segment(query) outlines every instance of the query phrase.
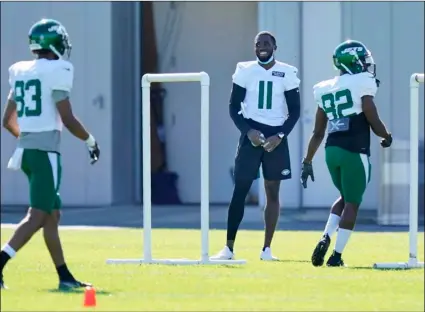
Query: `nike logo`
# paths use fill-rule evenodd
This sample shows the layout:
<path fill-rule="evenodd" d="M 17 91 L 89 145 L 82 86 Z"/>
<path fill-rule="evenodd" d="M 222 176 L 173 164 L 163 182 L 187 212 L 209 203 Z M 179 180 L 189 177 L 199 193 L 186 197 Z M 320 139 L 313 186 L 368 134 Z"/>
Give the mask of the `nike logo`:
<path fill-rule="evenodd" d="M 70 68 L 64 68 L 65 70 L 70 71 Z"/>

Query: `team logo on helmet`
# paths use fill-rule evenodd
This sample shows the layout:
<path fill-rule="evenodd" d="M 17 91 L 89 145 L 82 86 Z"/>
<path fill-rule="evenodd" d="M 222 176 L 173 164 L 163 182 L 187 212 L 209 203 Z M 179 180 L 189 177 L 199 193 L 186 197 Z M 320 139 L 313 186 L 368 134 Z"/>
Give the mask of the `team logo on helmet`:
<path fill-rule="evenodd" d="M 348 53 L 352 55 L 354 55 L 358 53 L 359 52 L 363 52 L 364 48 L 359 46 L 357 47 L 349 47 L 341 51 L 342 54 Z"/>
<path fill-rule="evenodd" d="M 67 34 L 65 28 L 61 25 L 54 25 L 49 28 L 48 29 L 49 32 L 54 32 L 54 31 L 59 35 L 63 35 L 63 36 Z"/>

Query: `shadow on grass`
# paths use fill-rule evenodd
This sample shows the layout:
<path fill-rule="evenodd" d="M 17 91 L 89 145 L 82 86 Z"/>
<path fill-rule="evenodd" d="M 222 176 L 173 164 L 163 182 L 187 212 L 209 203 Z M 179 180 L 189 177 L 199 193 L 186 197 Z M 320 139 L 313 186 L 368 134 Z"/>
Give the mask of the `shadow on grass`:
<path fill-rule="evenodd" d="M 304 260 L 288 259 L 281 259 L 279 260 L 273 261 L 273 262 L 290 263 L 310 263 L 312 262 L 308 260 Z"/>
<path fill-rule="evenodd" d="M 188 265 L 174 264 L 170 265 L 160 264 L 141 264 L 138 266 L 151 266 L 155 265 L 161 267 L 161 266 L 168 267 L 182 267 L 201 268 L 212 268 L 210 267 L 218 268 L 222 268 L 227 269 L 225 268 L 234 269 L 242 268 L 247 265 L 245 264 L 204 264 Z"/>
<path fill-rule="evenodd" d="M 84 294 L 84 288 L 71 289 L 67 290 L 63 290 L 56 288 L 52 289 L 48 289 L 47 292 L 51 293 L 70 294 Z M 108 296 L 113 294 L 105 290 L 100 289 L 96 289 L 96 295 L 104 296 Z"/>
<path fill-rule="evenodd" d="M 375 269 L 371 266 L 348 266 L 343 269 L 359 270 L 373 270 Z"/>
<path fill-rule="evenodd" d="M 310 261 L 306 260 L 287 259 L 277 259 L 279 260 L 268 261 L 264 261 L 262 262 L 273 263 L 310 263 Z M 213 267 L 220 268 L 230 268 L 234 269 L 247 267 L 246 266 L 246 264 L 242 264 L 236 265 L 218 265 Z"/>
<path fill-rule="evenodd" d="M 405 268 L 401 268 L 385 269 L 379 269 L 375 268 L 372 266 L 348 266 L 347 269 L 357 270 L 361 270 L 378 271 L 403 271 L 407 270 Z"/>
<path fill-rule="evenodd" d="M 213 267 L 219 269 L 241 269 L 245 267 L 247 265 L 245 264 L 242 264 L 238 265 L 209 265 L 201 266 L 206 268 Z"/>

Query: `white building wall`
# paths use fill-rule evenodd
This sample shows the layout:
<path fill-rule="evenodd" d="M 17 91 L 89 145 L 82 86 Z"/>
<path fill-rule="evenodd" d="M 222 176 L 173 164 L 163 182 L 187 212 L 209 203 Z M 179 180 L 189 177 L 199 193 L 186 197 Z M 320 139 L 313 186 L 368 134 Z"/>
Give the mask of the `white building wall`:
<path fill-rule="evenodd" d="M 110 36 L 111 18 L 111 4 L 107 2 L 3 2 L 1 6 L 1 76 L 1 110 L 3 111 L 6 98 L 9 90 L 7 68 L 14 62 L 32 58 L 28 45 L 28 31 L 32 24 L 44 17 L 57 19 L 63 23 L 69 32 L 73 47 L 71 60 L 75 68 L 74 88 L 72 94 L 73 112 L 83 121 L 101 144 L 102 152 L 102 158 L 96 166 L 90 166 L 87 151 L 84 143 L 73 137 L 64 129 L 62 143 L 63 177 L 61 187 L 61 195 L 64 205 L 102 205 L 111 203 L 111 142 L 111 76 L 110 72 L 111 54 L 111 40 Z M 6 170 L 7 162 L 15 147 L 15 141 L 5 130 L 1 130 L 1 204 L 28 205 L 28 187 L 26 177 L 21 173 L 17 173 Z M 104 99 L 104 108 L 100 109 L 93 101 L 101 94 Z"/>

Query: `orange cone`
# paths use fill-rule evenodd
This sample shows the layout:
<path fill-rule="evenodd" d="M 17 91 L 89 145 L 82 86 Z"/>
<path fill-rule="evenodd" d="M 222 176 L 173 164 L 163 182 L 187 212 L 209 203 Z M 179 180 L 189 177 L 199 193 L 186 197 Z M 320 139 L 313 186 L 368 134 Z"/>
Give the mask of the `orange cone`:
<path fill-rule="evenodd" d="M 86 287 L 84 297 L 84 306 L 87 307 L 95 307 L 96 305 L 96 290 L 92 287 L 88 287 L 90 286 Z"/>

